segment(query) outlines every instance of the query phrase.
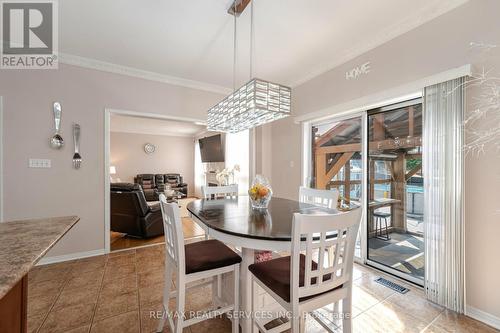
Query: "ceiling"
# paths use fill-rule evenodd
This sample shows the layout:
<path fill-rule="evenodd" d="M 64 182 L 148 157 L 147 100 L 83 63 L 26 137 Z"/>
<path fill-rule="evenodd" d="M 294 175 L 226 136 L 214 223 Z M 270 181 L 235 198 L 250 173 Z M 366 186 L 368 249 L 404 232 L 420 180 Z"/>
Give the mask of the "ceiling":
<path fill-rule="evenodd" d="M 103 62 L 154 73 L 172 78 L 203 83 L 208 90 L 226 90 L 233 87 L 233 17 L 225 13 L 232 0 L 150 0 L 146 1 L 128 0 L 65 0 L 59 2 L 59 50 L 62 54 L 62 59 L 71 59 L 71 55 L 78 56 L 78 61 L 83 62 L 87 59 L 97 60 L 94 65 L 103 68 Z M 254 0 L 254 76 L 289 85 L 293 87 L 400 35 L 466 2 L 465 0 Z M 237 86 L 249 78 L 249 28 L 250 5 L 238 20 L 237 71 Z"/>
<path fill-rule="evenodd" d="M 110 129 L 111 132 L 118 132 L 139 134 L 160 135 L 174 136 L 193 137 L 198 133 L 200 133 L 206 130 L 206 125 L 188 122 L 162 119 L 120 115 L 112 114 L 111 116 Z"/>

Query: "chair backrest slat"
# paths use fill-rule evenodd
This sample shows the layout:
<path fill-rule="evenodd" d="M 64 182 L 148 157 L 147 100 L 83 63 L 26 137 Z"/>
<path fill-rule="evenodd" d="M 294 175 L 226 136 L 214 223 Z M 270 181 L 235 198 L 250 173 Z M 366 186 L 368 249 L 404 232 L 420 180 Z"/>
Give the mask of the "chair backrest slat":
<path fill-rule="evenodd" d="M 238 186 L 239 185 L 235 184 L 234 185 L 220 186 L 202 186 L 202 194 L 203 198 L 208 200 L 212 199 L 216 199 L 220 197 L 226 198 L 229 197 L 237 197 L 238 195 Z"/>
<path fill-rule="evenodd" d="M 351 211 L 328 215 L 311 215 L 296 213 L 294 215 L 292 236 L 291 287 L 292 302 L 298 302 L 299 298 L 316 295 L 335 288 L 345 283 L 351 279 L 356 239 L 361 218 L 361 209 L 359 208 Z M 305 248 L 305 261 L 304 282 L 303 286 L 299 286 L 300 254 Z M 333 258 L 324 259 L 326 250 L 333 254 Z"/>
<path fill-rule="evenodd" d="M 185 267 L 184 235 L 183 237 L 182 222 L 180 216 L 179 208 L 177 203 L 168 203 L 164 194 L 160 194 L 159 198 L 163 219 L 164 232 L 166 252 L 166 260 L 169 260 L 179 268 Z"/>
<path fill-rule="evenodd" d="M 308 188 L 301 186 L 299 190 L 299 202 L 307 203 L 327 208 L 333 209 L 337 208 L 337 204 L 339 195 L 338 189 L 324 190 Z"/>

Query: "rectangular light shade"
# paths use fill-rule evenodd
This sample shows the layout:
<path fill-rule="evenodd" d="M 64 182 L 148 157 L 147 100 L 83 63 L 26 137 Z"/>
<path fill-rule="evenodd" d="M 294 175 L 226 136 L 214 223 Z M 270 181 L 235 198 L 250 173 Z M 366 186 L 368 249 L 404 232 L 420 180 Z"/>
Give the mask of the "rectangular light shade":
<path fill-rule="evenodd" d="M 289 116 L 291 111 L 291 89 L 285 86 L 254 78 L 250 81 L 224 99 L 208 111 L 207 129 L 213 131 L 235 133 L 283 118 Z"/>
<path fill-rule="evenodd" d="M 116 174 L 116 167 L 114 166 L 110 166 L 110 172 L 109 170 L 110 174 Z"/>

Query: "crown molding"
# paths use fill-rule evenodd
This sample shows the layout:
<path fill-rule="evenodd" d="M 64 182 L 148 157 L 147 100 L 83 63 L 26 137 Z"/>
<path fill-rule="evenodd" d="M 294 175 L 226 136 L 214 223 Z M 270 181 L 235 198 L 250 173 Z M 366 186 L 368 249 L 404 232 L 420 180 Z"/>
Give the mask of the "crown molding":
<path fill-rule="evenodd" d="M 371 39 L 368 43 L 359 44 L 347 49 L 344 53 L 331 62 L 318 66 L 305 75 L 290 81 L 289 87 L 295 88 L 300 85 L 349 61 L 392 40 L 458 7 L 470 1 L 471 0 L 456 0 L 452 1 L 440 1 L 439 3 L 425 7 L 414 13 L 411 18 L 404 21 L 396 22 L 387 28 L 381 31 L 376 37 Z"/>
<path fill-rule="evenodd" d="M 184 133 L 168 132 L 161 132 L 149 131 L 149 132 L 145 130 L 143 131 L 139 130 L 127 129 L 110 129 L 110 132 L 115 133 L 133 134 L 140 135 L 161 136 L 172 137 L 193 138 L 195 137 L 197 133 L 189 134 Z"/>
<path fill-rule="evenodd" d="M 232 89 L 217 85 L 171 76 L 149 71 L 102 61 L 70 54 L 59 52 L 59 63 L 101 71 L 133 77 L 147 80 L 169 84 L 205 91 L 226 95 L 232 92 Z"/>

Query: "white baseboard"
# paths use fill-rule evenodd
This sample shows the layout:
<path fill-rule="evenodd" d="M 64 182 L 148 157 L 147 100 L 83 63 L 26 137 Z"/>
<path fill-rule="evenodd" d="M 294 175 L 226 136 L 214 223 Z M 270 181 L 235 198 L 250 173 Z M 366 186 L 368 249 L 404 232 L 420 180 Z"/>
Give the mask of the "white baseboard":
<path fill-rule="evenodd" d="M 37 264 L 36 266 L 57 263 L 72 260 L 90 257 L 97 256 L 105 254 L 105 250 L 101 249 L 97 250 L 74 253 L 65 255 L 46 257 L 42 258 Z"/>
<path fill-rule="evenodd" d="M 500 318 L 495 316 L 491 314 L 468 305 L 466 307 L 466 315 L 477 320 L 482 322 L 497 329 L 500 329 Z"/>

